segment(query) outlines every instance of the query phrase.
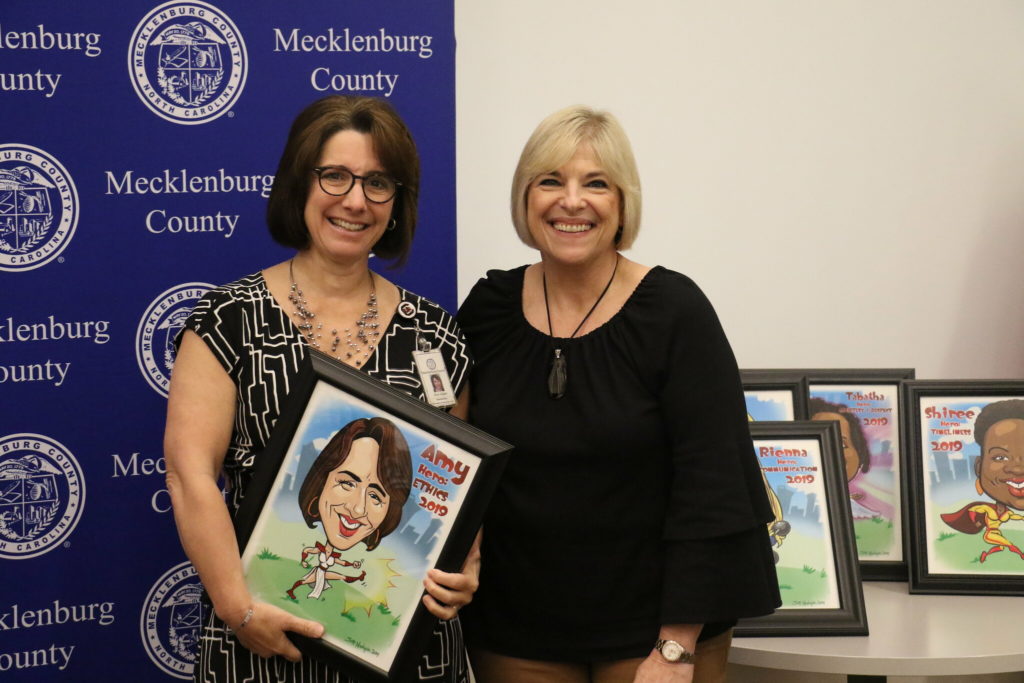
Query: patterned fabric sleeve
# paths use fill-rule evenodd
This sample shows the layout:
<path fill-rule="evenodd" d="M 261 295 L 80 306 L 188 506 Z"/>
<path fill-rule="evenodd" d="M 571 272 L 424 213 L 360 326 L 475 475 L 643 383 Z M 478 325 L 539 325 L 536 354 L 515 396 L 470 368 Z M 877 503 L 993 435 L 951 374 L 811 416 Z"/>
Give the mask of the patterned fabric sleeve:
<path fill-rule="evenodd" d="M 239 355 L 237 349 L 241 348 L 237 340 L 240 324 L 238 319 L 239 311 L 234 305 L 235 301 L 228 287 L 220 287 L 207 293 L 196 305 L 185 323 L 185 329 L 189 329 L 196 333 L 210 349 L 221 365 L 229 375 L 233 376 L 239 361 Z M 176 350 L 181 344 L 181 334 L 175 341 Z"/>

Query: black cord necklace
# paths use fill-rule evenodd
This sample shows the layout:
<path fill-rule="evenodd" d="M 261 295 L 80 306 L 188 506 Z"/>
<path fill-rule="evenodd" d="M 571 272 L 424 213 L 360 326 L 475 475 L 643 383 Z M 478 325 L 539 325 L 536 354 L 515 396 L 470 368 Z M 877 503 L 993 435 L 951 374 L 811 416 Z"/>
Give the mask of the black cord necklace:
<path fill-rule="evenodd" d="M 564 396 L 567 384 L 567 376 L 566 361 L 562 349 L 555 346 L 555 339 L 553 335 L 546 283 L 546 274 L 542 273 L 542 281 L 546 314 L 553 351 L 553 356 L 548 378 L 548 389 L 551 399 L 559 399 Z M 609 289 L 615 277 L 619 260 L 618 253 L 616 259 L 612 274 L 600 295 L 572 333 L 568 339 L 574 338 L 597 307 Z"/>

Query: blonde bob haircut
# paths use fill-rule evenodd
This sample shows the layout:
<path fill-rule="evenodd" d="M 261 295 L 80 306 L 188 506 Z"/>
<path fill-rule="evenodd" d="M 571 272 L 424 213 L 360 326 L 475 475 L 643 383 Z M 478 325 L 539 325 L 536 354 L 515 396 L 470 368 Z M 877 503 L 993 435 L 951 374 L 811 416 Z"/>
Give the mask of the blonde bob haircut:
<path fill-rule="evenodd" d="M 533 248 L 538 247 L 530 234 L 527 217 L 527 199 L 531 184 L 539 176 L 554 171 L 569 161 L 581 146 L 589 145 L 609 178 L 619 191 L 622 207 L 620 233 L 616 239 L 616 249 L 623 250 L 630 248 L 639 233 L 641 210 L 641 192 L 638 171 L 629 140 L 617 119 L 610 113 L 577 105 L 565 108 L 550 115 L 538 125 L 524 147 L 514 174 L 511 193 L 511 208 L 513 224 L 522 242 Z"/>

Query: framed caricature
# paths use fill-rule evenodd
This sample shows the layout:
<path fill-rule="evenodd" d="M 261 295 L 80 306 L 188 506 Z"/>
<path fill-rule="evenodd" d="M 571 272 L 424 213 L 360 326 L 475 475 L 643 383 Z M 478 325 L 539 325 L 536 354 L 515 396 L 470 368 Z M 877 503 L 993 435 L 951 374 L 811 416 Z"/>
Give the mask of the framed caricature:
<path fill-rule="evenodd" d="M 773 615 L 740 620 L 735 630 L 736 636 L 829 635 L 867 635 L 868 629 L 845 484 L 839 425 L 832 421 L 796 421 L 792 422 L 754 422 L 750 424 L 755 450 L 775 517 L 768 525 L 783 604 Z"/>
<path fill-rule="evenodd" d="M 741 378 L 749 421 L 784 421 L 803 420 L 807 418 L 807 407 L 808 386 L 806 376 L 797 371 L 749 370 L 740 370 Z"/>
<path fill-rule="evenodd" d="M 246 581 L 254 598 L 325 625 L 325 636 L 316 640 L 290 634 L 300 650 L 362 678 L 396 681 L 410 680 L 434 619 L 421 604 L 424 577 L 431 567 L 457 572 L 469 549 L 510 447 L 465 423 L 315 351 L 291 393 L 266 450 L 260 457 L 236 521 Z"/>
<path fill-rule="evenodd" d="M 908 502 L 910 539 L 913 550 L 909 555 L 911 593 L 1024 595 L 1024 380 L 935 381 L 910 381 L 905 385 L 904 408 L 908 446 L 905 452 L 905 498 Z"/>
<path fill-rule="evenodd" d="M 862 577 L 867 580 L 906 581 L 908 576 L 904 548 L 905 532 L 902 509 L 900 477 L 901 450 L 904 440 L 901 433 L 900 400 L 901 383 L 916 376 L 913 369 L 822 369 L 806 370 L 809 384 L 809 419 L 839 419 L 843 437 L 845 470 Z"/>
<path fill-rule="evenodd" d="M 902 382 L 914 378 L 916 372 L 910 368 L 885 369 L 814 369 L 752 370 L 743 371 L 745 392 L 748 376 L 762 383 L 769 382 L 773 379 L 791 381 L 796 377 L 806 380 L 806 416 L 813 420 L 829 419 L 838 420 L 842 431 L 844 460 L 851 509 L 862 577 L 867 580 L 907 581 L 907 565 L 903 550 L 906 533 L 901 498 L 901 450 L 903 442 L 900 395 Z"/>

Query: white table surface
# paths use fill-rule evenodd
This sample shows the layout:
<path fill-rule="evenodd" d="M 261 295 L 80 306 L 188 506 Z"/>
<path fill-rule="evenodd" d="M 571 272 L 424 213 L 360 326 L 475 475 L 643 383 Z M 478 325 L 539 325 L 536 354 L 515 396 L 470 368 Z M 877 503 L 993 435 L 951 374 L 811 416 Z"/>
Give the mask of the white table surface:
<path fill-rule="evenodd" d="M 729 660 L 735 664 L 794 671 L 896 676 L 981 674 L 1024 671 L 1024 597 L 1010 597 L 946 595 L 909 595 L 906 582 L 864 582 L 864 595 L 870 635 L 854 637 L 804 637 L 734 638 Z"/>

